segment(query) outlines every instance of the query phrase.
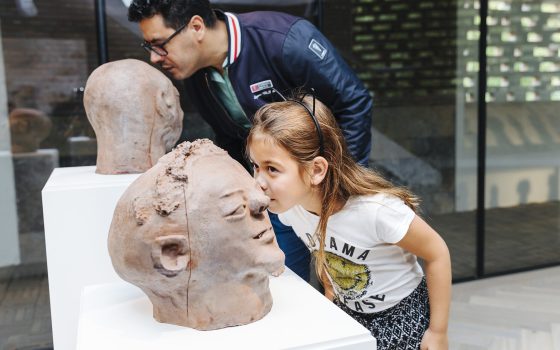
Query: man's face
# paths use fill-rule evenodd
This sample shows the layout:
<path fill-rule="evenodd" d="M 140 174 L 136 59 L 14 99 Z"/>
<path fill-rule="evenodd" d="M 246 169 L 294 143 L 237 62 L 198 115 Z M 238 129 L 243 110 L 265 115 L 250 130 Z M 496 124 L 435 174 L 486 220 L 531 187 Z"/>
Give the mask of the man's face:
<path fill-rule="evenodd" d="M 191 24 L 188 24 L 181 32 L 176 35 L 162 47 L 169 53 L 165 56 L 160 56 L 154 52 L 150 52 L 150 60 L 153 64 L 157 64 L 172 75 L 174 79 L 181 80 L 189 77 L 202 67 L 198 63 L 201 49 L 195 37 L 196 32 Z M 141 30 L 145 41 L 153 45 L 158 45 L 162 43 L 174 33 L 176 29 L 166 26 L 163 18 L 159 13 L 152 17 L 143 19 L 139 24 Z"/>
<path fill-rule="evenodd" d="M 197 187 L 194 194 L 188 198 L 190 203 L 197 203 L 190 207 L 187 203 L 187 211 L 189 230 L 200 240 L 204 239 L 200 267 L 202 267 L 202 259 L 209 259 L 209 262 L 222 262 L 211 267 L 216 278 L 223 274 L 225 279 L 238 279 L 249 285 L 261 283 L 269 274 L 281 272 L 284 265 L 284 255 L 278 247 L 266 209 L 270 199 L 265 195 L 256 182 L 241 165 L 227 156 L 204 157 L 193 163 L 193 172 L 189 180 L 191 188 Z"/>

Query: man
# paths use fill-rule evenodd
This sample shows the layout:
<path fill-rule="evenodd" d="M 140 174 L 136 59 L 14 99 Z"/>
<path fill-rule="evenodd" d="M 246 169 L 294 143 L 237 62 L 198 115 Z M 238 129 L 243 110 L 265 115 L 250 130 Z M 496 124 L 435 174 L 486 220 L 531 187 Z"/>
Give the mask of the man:
<path fill-rule="evenodd" d="M 345 136 L 351 153 L 362 164 L 367 165 L 371 144 L 371 115 L 372 100 L 367 90 L 339 55 L 331 43 L 309 22 L 300 18 L 276 12 L 255 12 L 243 14 L 233 14 L 211 9 L 208 0 L 133 0 L 128 13 L 129 20 L 138 22 L 145 41 L 142 45 L 149 53 L 152 63 L 158 64 L 176 79 L 184 79 L 186 91 L 204 119 L 211 125 L 216 135 L 216 143 L 243 164 L 245 140 L 254 112 L 265 103 L 278 100 L 271 88 L 284 93 L 297 88 L 302 88 L 306 91 L 314 90 L 315 96 L 332 109 Z M 309 254 L 305 246 L 290 228 L 282 225 L 274 214 L 270 216 L 281 248 L 286 253 L 286 265 L 303 278 L 309 280 Z"/>

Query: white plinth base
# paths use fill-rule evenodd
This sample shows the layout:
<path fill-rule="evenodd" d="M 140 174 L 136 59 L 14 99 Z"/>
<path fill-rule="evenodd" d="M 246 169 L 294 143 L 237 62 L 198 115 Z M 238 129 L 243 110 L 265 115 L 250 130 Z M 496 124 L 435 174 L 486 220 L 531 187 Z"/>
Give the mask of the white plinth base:
<path fill-rule="evenodd" d="M 43 207 L 52 326 L 54 347 L 58 350 L 74 350 L 76 346 L 76 338 L 81 290 L 88 285 L 120 281 L 112 266 L 107 247 L 107 237 L 115 206 L 119 198 L 126 189 L 139 175 L 103 175 L 95 174 L 95 166 L 84 167 L 58 168 L 54 170 L 42 191 Z"/>
<path fill-rule="evenodd" d="M 296 349 L 315 349 L 376 350 L 376 342 L 369 331 L 333 304 L 290 270 L 286 269 L 284 274 L 276 278 L 271 277 L 270 286 L 273 297 L 273 306 L 269 314 L 259 321 L 246 325 L 211 331 L 202 331 L 156 322 L 152 316 L 152 306 L 149 300 L 140 289 L 124 282 L 85 287 L 82 296 L 78 332 L 77 350 L 158 349 Z"/>
<path fill-rule="evenodd" d="M 0 198 L 0 222 L 2 226 L 0 230 L 0 267 L 14 265 L 20 264 L 20 253 L 17 220 L 16 200 L 14 176 L 12 158 L 12 153 L 5 151 L 0 151 L 0 192 L 2 195 Z"/>

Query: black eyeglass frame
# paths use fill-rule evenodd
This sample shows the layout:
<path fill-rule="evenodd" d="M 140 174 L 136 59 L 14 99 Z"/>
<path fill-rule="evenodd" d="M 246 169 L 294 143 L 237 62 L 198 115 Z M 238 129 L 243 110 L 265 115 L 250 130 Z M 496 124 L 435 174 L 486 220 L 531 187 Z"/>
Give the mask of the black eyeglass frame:
<path fill-rule="evenodd" d="M 264 90 L 270 93 L 274 92 L 284 100 L 282 101 L 294 102 L 300 105 L 305 108 L 305 109 L 311 117 L 316 129 L 319 141 L 319 155 L 324 157 L 324 140 L 322 131 L 319 123 L 315 115 L 315 92 L 313 88 L 311 88 L 311 93 L 305 92 L 300 100 L 291 98 L 287 98 L 281 93 L 273 87 Z M 312 100 L 312 110 L 303 102 L 303 100 L 307 95 L 311 95 L 313 99 Z"/>
<path fill-rule="evenodd" d="M 153 52 L 160 56 L 167 56 L 168 54 L 167 50 L 163 47 L 168 43 L 186 27 L 188 23 L 184 23 L 186 24 L 181 25 L 178 29 L 165 40 L 160 44 L 154 45 L 146 41 L 143 42 L 139 45 L 143 48 L 149 53 Z"/>

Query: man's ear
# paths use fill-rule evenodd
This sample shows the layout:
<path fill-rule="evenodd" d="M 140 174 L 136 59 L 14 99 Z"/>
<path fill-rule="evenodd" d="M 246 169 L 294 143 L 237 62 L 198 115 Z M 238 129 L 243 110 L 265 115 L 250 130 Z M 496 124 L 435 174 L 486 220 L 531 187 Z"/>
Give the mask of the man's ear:
<path fill-rule="evenodd" d="M 151 255 L 154 268 L 160 273 L 168 277 L 173 277 L 185 270 L 190 260 L 190 251 L 186 237 L 182 235 L 169 235 L 165 236 L 157 237 L 152 243 Z"/>
<path fill-rule="evenodd" d="M 311 166 L 311 184 L 314 185 L 319 185 L 324 179 L 326 175 L 328 168 L 328 164 L 327 160 L 323 157 L 322 156 L 318 156 L 313 159 Z"/>
<path fill-rule="evenodd" d="M 206 30 L 206 26 L 204 20 L 201 16 L 197 15 L 194 15 L 189 22 L 188 27 L 190 29 L 194 31 L 194 37 L 199 41 L 202 39 Z"/>

